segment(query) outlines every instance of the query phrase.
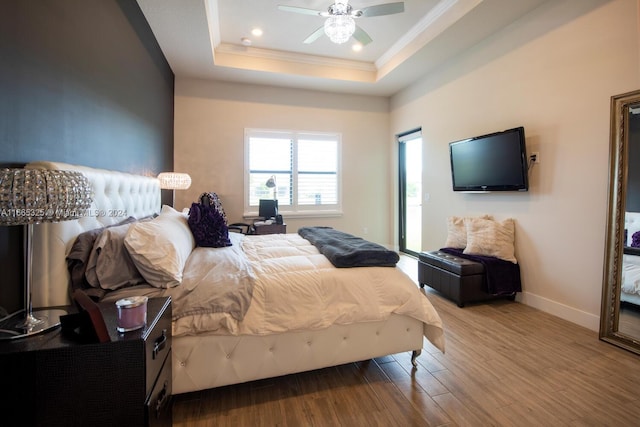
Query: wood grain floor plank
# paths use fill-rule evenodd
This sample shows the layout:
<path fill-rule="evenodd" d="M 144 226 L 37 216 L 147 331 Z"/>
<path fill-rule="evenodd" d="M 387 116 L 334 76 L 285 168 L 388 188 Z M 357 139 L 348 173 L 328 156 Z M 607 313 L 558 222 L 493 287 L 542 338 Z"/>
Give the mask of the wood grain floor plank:
<path fill-rule="evenodd" d="M 431 372 L 423 368 L 414 368 L 411 363 L 411 352 L 396 354 L 397 363 L 385 365 L 382 368 L 392 381 L 398 385 L 398 381 L 402 381 L 419 388 L 431 396 L 442 394 L 448 392 L 445 386 L 435 378 Z"/>
<path fill-rule="evenodd" d="M 513 397 L 504 389 L 495 387 L 495 383 L 484 383 L 476 381 L 471 377 L 464 374 L 454 373 L 450 371 L 441 371 L 434 375 L 458 400 L 470 406 L 472 405 L 478 407 L 485 408 L 492 412 L 493 409 L 513 403 Z"/>
<path fill-rule="evenodd" d="M 410 357 L 409 355 L 405 366 L 399 363 L 388 363 L 381 366 L 384 372 L 397 387 L 404 396 L 422 415 L 429 426 L 438 426 L 449 423 L 452 421 L 431 397 L 430 393 L 424 388 L 425 383 L 434 395 L 442 394 L 448 392 L 444 386 L 427 371 L 423 371 L 423 375 L 429 376 L 428 381 L 422 376 L 419 380 L 416 374 L 421 370 L 411 367 Z"/>
<path fill-rule="evenodd" d="M 468 406 L 457 399 L 457 397 L 451 393 L 447 393 L 433 398 L 438 404 L 452 419 L 455 425 L 463 427 L 466 426 L 495 426 L 504 425 L 493 418 L 483 411 L 477 411 L 477 408 Z"/>
<path fill-rule="evenodd" d="M 426 369 L 431 373 L 446 369 L 430 352 L 423 350 L 421 356 L 417 360 L 420 367 Z M 440 352 L 438 349 L 438 353 Z"/>
<path fill-rule="evenodd" d="M 513 425 L 522 427 L 529 426 L 533 427 L 546 426 L 560 426 L 565 424 L 548 409 L 540 405 L 537 402 L 529 401 L 523 402 L 516 402 L 511 405 L 500 409 L 503 415 L 510 420 Z"/>

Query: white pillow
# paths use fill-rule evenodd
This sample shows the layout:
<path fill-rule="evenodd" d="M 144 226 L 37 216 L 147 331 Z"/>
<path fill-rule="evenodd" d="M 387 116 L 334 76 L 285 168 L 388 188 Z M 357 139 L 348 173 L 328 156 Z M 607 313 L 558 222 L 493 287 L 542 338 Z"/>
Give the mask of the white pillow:
<path fill-rule="evenodd" d="M 515 221 L 511 218 L 500 221 L 478 218 L 468 218 L 464 220 L 467 232 L 467 245 L 463 252 L 465 254 L 469 254 L 491 256 L 505 260 L 516 264 L 514 241 L 515 241 Z"/>
<path fill-rule="evenodd" d="M 451 248 L 464 249 L 467 244 L 467 232 L 464 220 L 471 217 L 462 217 L 452 216 L 447 218 L 447 239 L 444 247 Z M 483 215 L 478 218 L 488 219 L 492 219 L 491 215 Z"/>
<path fill-rule="evenodd" d="M 139 272 L 150 285 L 161 288 L 167 288 L 179 285 L 182 281 L 184 265 L 195 246 L 195 241 L 187 222 L 187 216 L 165 205 L 158 217 L 153 220 L 132 225 L 126 235 L 124 243 Z"/>

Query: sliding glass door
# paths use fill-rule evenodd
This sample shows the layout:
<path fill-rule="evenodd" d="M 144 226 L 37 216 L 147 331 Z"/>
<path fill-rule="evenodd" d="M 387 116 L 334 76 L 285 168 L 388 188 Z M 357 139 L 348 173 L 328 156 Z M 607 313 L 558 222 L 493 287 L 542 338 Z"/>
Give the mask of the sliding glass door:
<path fill-rule="evenodd" d="M 422 142 L 421 131 L 418 129 L 398 136 L 399 163 L 399 251 L 412 255 L 417 256 L 421 250 L 422 234 Z"/>

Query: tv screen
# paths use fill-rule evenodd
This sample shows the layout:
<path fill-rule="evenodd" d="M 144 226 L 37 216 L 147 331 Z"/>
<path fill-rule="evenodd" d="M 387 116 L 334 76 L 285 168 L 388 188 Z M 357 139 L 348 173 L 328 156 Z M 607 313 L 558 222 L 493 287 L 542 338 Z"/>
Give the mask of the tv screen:
<path fill-rule="evenodd" d="M 258 216 L 266 219 L 270 219 L 276 217 L 278 209 L 278 201 L 271 199 L 259 199 L 259 211 Z"/>
<path fill-rule="evenodd" d="M 528 171 L 524 127 L 519 127 L 512 129 L 449 143 L 453 190 L 456 191 L 478 192 L 499 191 L 528 191 Z"/>

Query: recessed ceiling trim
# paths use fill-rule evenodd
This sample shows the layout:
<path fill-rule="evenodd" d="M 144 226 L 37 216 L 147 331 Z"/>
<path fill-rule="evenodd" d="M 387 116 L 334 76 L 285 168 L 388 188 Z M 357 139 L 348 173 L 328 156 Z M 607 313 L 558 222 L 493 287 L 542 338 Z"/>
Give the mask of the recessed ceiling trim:
<path fill-rule="evenodd" d="M 216 48 L 221 42 L 220 26 L 217 24 L 219 19 L 218 4 L 217 0 L 207 0 L 205 3 L 206 18 L 209 31 L 210 40 L 211 44 L 211 50 L 213 54 Z"/>
<path fill-rule="evenodd" d="M 374 64 L 361 61 L 356 61 L 296 53 L 252 47 L 247 47 L 224 43 L 220 43 L 216 49 L 216 53 L 221 53 L 245 56 L 248 58 L 255 58 L 281 61 L 311 65 L 339 68 L 344 68 L 368 72 L 376 72 L 377 70 Z"/>
<path fill-rule="evenodd" d="M 375 61 L 376 68 L 379 70 L 379 78 L 383 77 L 421 49 L 473 9 L 484 0 L 442 0 L 426 15 L 386 52 Z"/>
<path fill-rule="evenodd" d="M 453 6 L 459 1 L 457 0 L 442 0 L 426 15 L 383 54 L 376 61 L 376 66 L 379 68 L 383 66 L 388 62 L 403 49 L 415 40 L 418 36 L 424 32 Z"/>
<path fill-rule="evenodd" d="M 275 59 L 271 57 L 251 57 L 231 51 L 227 52 L 220 49 L 221 44 L 216 51 L 216 65 L 220 67 L 230 68 L 228 69 L 255 71 L 266 73 L 274 73 L 283 75 L 311 77 L 324 80 L 336 80 L 367 83 L 375 83 L 377 72 L 358 70 L 348 68 L 332 66 L 328 66 L 297 61 L 286 61 Z"/>

